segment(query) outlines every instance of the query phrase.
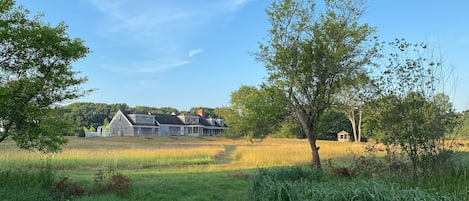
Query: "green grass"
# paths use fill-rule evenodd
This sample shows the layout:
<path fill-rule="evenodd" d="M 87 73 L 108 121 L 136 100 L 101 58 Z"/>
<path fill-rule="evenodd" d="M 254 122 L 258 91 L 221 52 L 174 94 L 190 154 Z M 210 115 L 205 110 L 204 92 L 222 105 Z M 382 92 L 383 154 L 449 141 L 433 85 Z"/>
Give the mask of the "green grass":
<path fill-rule="evenodd" d="M 310 161 L 310 152 L 307 140 L 287 139 L 267 139 L 260 143 L 252 144 L 242 139 L 233 139 L 217 137 L 128 137 L 80 138 L 72 137 L 62 153 L 46 156 L 33 152 L 18 150 L 11 141 L 0 143 L 0 200 L 61 200 L 53 195 L 56 183 L 65 177 L 85 188 L 87 193 L 81 197 L 72 197 L 66 198 L 73 200 L 207 200 L 253 200 L 248 195 L 259 168 L 270 169 L 274 167 L 304 165 Z M 452 169 L 448 177 L 430 177 L 423 180 L 410 180 L 404 175 L 394 175 L 383 179 L 377 178 L 370 180 L 366 178 L 342 178 L 329 174 L 327 164 L 323 161 L 325 172 L 323 179 L 316 183 L 284 179 L 287 183 L 275 182 L 264 192 L 282 192 L 278 189 L 290 189 L 286 192 L 301 196 L 306 196 L 307 200 L 316 200 L 312 195 L 321 195 L 325 192 L 334 192 L 332 196 L 344 196 L 349 199 L 329 198 L 335 200 L 349 200 L 355 195 L 374 197 L 381 194 L 391 197 L 395 194 L 419 194 L 429 201 L 441 195 L 453 194 L 465 199 L 469 198 L 469 193 L 465 195 L 460 194 L 469 191 L 466 173 L 467 169 Z M 94 176 L 100 171 L 108 171 L 119 172 L 131 178 L 132 182 L 128 197 L 120 197 L 112 193 L 96 194 L 92 193 Z M 317 141 L 321 148 L 321 156 L 323 160 L 331 158 L 341 166 L 346 166 L 352 162 L 351 156 L 363 153 L 364 145 L 357 144 L 326 141 Z M 460 164 L 469 164 L 469 155 L 463 151 L 458 157 Z M 298 194 L 298 189 L 308 194 Z M 371 200 L 363 198 L 354 200 Z M 354 185 L 354 189 L 348 188 Z"/>
<path fill-rule="evenodd" d="M 431 188 L 426 188 L 422 186 L 414 185 L 416 183 L 408 182 L 408 178 L 400 178 L 400 181 L 392 182 L 388 180 L 357 177 L 339 177 L 325 173 L 317 172 L 312 172 L 311 169 L 295 167 L 284 167 L 280 168 L 259 169 L 253 177 L 250 186 L 248 199 L 254 201 L 272 201 L 295 200 L 312 200 L 345 201 L 353 200 L 366 201 L 422 200 L 448 200 L 452 200 L 456 201 L 469 199 L 467 183 L 467 179 L 465 179 L 465 184 L 460 183 L 456 184 L 459 189 L 454 191 L 444 191 L 447 189 L 441 188 L 441 184 L 434 183 Z M 450 181 L 463 180 L 462 179 L 449 176 Z"/>
<path fill-rule="evenodd" d="M 188 173 L 173 173 L 159 174 L 155 175 L 151 173 L 135 174 L 130 175 L 136 180 L 135 187 L 144 187 L 134 191 L 131 196 L 137 200 L 185 200 L 189 201 L 194 200 L 245 200 L 246 196 L 246 187 L 249 181 L 245 178 L 240 178 L 231 172 L 210 172 Z"/>

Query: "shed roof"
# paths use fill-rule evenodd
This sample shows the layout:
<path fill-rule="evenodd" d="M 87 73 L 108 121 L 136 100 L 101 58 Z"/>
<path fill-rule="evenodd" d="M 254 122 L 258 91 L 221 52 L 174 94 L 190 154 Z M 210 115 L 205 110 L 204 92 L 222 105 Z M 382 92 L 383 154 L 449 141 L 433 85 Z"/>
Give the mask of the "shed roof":
<path fill-rule="evenodd" d="M 349 134 L 347 131 L 343 130 L 337 133 L 338 134 Z"/>

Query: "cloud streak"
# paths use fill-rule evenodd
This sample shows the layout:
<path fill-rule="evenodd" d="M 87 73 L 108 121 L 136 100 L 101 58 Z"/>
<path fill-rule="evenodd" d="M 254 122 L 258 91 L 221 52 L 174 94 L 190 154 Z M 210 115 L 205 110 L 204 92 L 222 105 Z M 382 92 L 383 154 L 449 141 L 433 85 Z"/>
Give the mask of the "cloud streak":
<path fill-rule="evenodd" d="M 204 50 L 200 48 L 196 49 L 194 49 L 189 51 L 188 56 L 191 57 L 192 57 L 203 52 Z"/>
<path fill-rule="evenodd" d="M 180 66 L 185 65 L 191 62 L 184 60 L 180 60 L 182 61 L 177 61 L 171 65 L 175 67 L 177 66 Z"/>

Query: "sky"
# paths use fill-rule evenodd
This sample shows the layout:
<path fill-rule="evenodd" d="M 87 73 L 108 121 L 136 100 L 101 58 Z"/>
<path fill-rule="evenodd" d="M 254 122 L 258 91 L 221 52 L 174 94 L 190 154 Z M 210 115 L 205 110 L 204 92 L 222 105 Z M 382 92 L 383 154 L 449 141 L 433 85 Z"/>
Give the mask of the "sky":
<path fill-rule="evenodd" d="M 259 51 L 259 42 L 264 42 L 270 25 L 265 10 L 272 1 L 266 0 L 65 0 L 17 0 L 17 5 L 22 5 L 34 14 L 39 12 L 44 13 L 43 21 L 54 25 L 63 20 L 69 27 L 68 32 L 70 37 L 82 39 L 92 52 L 82 59 L 73 64 L 73 68 L 88 78 L 88 82 L 82 85 L 83 89 L 95 89 L 93 93 L 74 101 L 78 102 L 113 103 L 125 103 L 131 106 L 171 107 L 186 111 L 193 107 L 222 107 L 230 105 L 230 94 L 242 85 L 256 86 L 262 83 L 267 75 L 263 64 L 256 61 L 252 53 Z M 448 93 L 457 111 L 469 110 L 469 11 L 469 0 L 442 1 L 432 0 L 368 0 L 365 14 L 361 20 L 377 28 L 377 34 L 381 40 L 390 41 L 396 38 L 403 38 L 411 42 L 426 42 L 437 45 L 444 60 L 444 64 L 452 73 L 448 80 Z"/>

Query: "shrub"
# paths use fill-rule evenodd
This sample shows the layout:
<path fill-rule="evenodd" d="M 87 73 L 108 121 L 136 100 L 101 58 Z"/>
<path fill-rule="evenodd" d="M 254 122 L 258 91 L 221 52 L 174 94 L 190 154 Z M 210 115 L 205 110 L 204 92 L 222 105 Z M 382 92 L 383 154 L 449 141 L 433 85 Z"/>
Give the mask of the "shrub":
<path fill-rule="evenodd" d="M 125 197 L 128 193 L 129 192 L 129 188 L 132 182 L 132 179 L 128 176 L 124 175 L 120 173 L 116 173 L 112 175 L 106 186 L 106 190 L 112 192 L 121 197 Z"/>
<path fill-rule="evenodd" d="M 96 193 L 104 193 L 111 192 L 121 197 L 124 197 L 129 193 L 132 180 L 130 177 L 117 172 L 117 173 L 111 171 L 109 174 L 105 174 L 103 171 L 99 171 L 95 176 L 94 179 L 93 192 Z M 106 178 L 110 176 L 109 180 Z"/>
<path fill-rule="evenodd" d="M 55 193 L 56 198 L 61 199 L 63 200 L 68 199 L 71 197 L 79 197 L 84 195 L 86 190 L 83 184 L 79 182 L 69 180 L 68 177 L 64 177 L 63 179 L 56 184 Z"/>

